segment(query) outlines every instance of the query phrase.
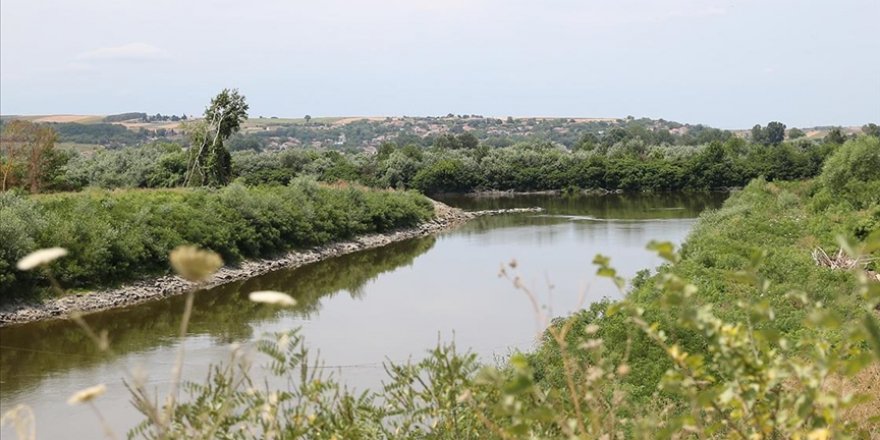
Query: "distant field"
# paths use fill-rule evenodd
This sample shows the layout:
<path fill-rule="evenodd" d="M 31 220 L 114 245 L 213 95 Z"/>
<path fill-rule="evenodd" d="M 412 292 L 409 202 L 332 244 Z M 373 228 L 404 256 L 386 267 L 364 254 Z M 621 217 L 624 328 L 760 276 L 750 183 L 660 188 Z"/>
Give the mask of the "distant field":
<path fill-rule="evenodd" d="M 104 116 L 100 115 L 82 115 L 59 114 L 55 115 L 0 115 L 0 119 L 4 120 L 21 119 L 41 123 L 67 123 L 94 124 L 103 122 Z M 286 126 L 303 126 L 307 123 L 304 118 L 272 117 L 251 117 L 244 123 L 242 128 L 246 132 Z M 309 125 L 327 125 L 340 126 L 363 120 L 377 122 L 387 120 L 387 116 L 338 116 L 334 117 L 314 117 L 309 121 Z M 111 123 L 123 126 L 133 131 L 137 131 L 142 128 L 148 130 L 164 129 L 169 130 L 179 130 L 182 121 L 169 121 L 139 122 L 132 120 Z M 514 116 L 518 120 L 530 119 L 543 120 L 573 120 L 577 123 L 607 122 L 612 123 L 622 120 L 618 118 L 555 117 L 537 116 Z M 800 127 L 806 134 L 806 139 L 822 139 L 830 130 L 832 126 L 821 126 L 819 127 Z M 841 127 L 845 134 L 854 134 L 861 132 L 861 127 L 857 126 Z M 729 130 L 739 137 L 746 137 L 751 133 L 748 128 Z M 85 143 L 71 148 L 88 150 Z M 407 120 L 420 120 L 428 117 L 406 117 Z M 491 119 L 505 119 L 506 117 L 485 116 Z M 402 116 L 392 116 L 396 120 L 400 120 Z"/>
<path fill-rule="evenodd" d="M 255 117 L 251 117 L 244 123 L 245 127 L 279 126 L 280 125 L 305 125 L 306 123 L 305 118 L 277 118 Z M 340 117 L 315 117 L 310 120 L 310 124 L 325 123 L 335 123 L 346 118 Z"/>
<path fill-rule="evenodd" d="M 19 119 L 26 120 L 38 123 L 72 123 L 89 124 L 102 122 L 104 116 L 96 115 L 10 115 L 8 116 L 3 116 L 3 119 Z"/>
<path fill-rule="evenodd" d="M 121 122 L 114 122 L 112 123 L 122 125 L 131 130 L 137 130 L 141 128 L 150 130 L 163 129 L 176 129 L 180 127 L 182 122 L 187 122 L 185 121 L 166 121 L 144 122 L 123 121 Z"/>

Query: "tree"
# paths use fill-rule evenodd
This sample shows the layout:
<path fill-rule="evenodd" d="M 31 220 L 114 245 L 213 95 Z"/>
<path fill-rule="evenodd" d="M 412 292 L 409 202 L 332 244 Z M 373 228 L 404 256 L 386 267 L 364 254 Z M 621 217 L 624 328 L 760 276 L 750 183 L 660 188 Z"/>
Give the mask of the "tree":
<path fill-rule="evenodd" d="M 764 130 L 760 124 L 757 124 L 751 128 L 751 139 L 753 143 L 757 143 L 764 144 Z"/>
<path fill-rule="evenodd" d="M 599 138 L 594 134 L 589 132 L 584 134 L 572 148 L 572 151 L 590 151 L 594 150 L 599 142 Z"/>
<path fill-rule="evenodd" d="M 392 142 L 385 141 L 379 146 L 377 150 L 377 160 L 380 161 L 386 160 L 396 149 L 396 145 Z"/>
<path fill-rule="evenodd" d="M 784 141 L 786 125 L 780 122 L 774 121 L 767 124 L 765 131 L 765 143 L 772 145 L 777 145 Z"/>
<path fill-rule="evenodd" d="M 805 132 L 797 128 L 791 128 L 788 132 L 788 138 L 792 140 L 801 138 L 807 135 L 806 134 Z"/>
<path fill-rule="evenodd" d="M 307 114 L 304 118 L 306 124 L 307 126 L 310 122 L 312 118 L 311 116 Z"/>
<path fill-rule="evenodd" d="M 869 136 L 880 137 L 880 126 L 874 123 L 870 123 L 860 127 L 863 133 Z"/>
<path fill-rule="evenodd" d="M 825 143 L 834 144 L 838 145 L 842 144 L 847 141 L 847 136 L 845 135 L 840 127 L 833 127 L 825 137 L 824 140 Z"/>
<path fill-rule="evenodd" d="M 0 190 L 4 191 L 16 185 L 27 186 L 32 193 L 38 193 L 43 185 L 48 168 L 48 164 L 56 162 L 52 154 L 57 137 L 55 130 L 49 126 L 35 124 L 29 121 L 21 120 L 15 120 L 6 124 L 0 137 Z"/>
<path fill-rule="evenodd" d="M 467 150 L 472 150 L 476 149 L 479 145 L 479 141 L 476 136 L 469 132 L 465 132 L 457 136 L 458 147 Z"/>
<path fill-rule="evenodd" d="M 451 150 L 458 149 L 459 147 L 458 139 L 454 135 L 447 133 L 445 133 L 436 138 L 434 142 L 434 147 L 443 150 Z"/>
<path fill-rule="evenodd" d="M 756 124 L 751 131 L 751 135 L 753 143 L 759 143 L 765 145 L 777 145 L 784 141 L 785 137 L 785 133 L 786 125 L 780 122 L 774 121 L 768 123 L 766 127 L 762 128 L 760 124 Z"/>
<path fill-rule="evenodd" d="M 185 185 L 209 185 L 214 186 L 225 185 L 230 181 L 232 172 L 231 156 L 223 144 L 224 140 L 240 130 L 241 124 L 247 117 L 248 106 L 243 95 L 240 95 L 237 89 L 223 89 L 218 95 L 213 98 L 204 113 L 204 120 L 189 126 L 191 139 L 190 159 Z"/>

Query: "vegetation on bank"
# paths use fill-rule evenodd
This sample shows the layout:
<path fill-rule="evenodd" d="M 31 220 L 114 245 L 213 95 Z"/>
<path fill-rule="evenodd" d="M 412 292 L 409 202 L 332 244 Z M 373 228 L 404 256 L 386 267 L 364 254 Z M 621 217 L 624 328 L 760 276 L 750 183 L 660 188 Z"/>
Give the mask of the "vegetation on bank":
<path fill-rule="evenodd" d="M 636 119 L 619 126 L 604 126 L 608 131 L 587 131 L 575 142 L 563 144 L 542 138 L 507 137 L 505 142 L 477 136 L 468 130 L 432 138 L 427 144 L 418 138 L 400 138 L 382 143 L 377 149 L 360 151 L 290 147 L 267 149 L 243 139 L 239 131 L 247 119 L 247 103 L 235 90 L 223 90 L 206 109 L 204 118 L 184 123 L 177 131 L 187 136 L 171 142 L 161 139 L 135 147 L 80 152 L 55 148 L 55 140 L 70 140 L 59 131 L 47 144 L 38 133 L 53 132 L 53 127 L 18 119 L 5 123 L 0 138 L 0 175 L 3 188 L 21 187 L 34 192 L 78 191 L 88 187 L 115 188 L 167 188 L 204 185 L 219 186 L 237 178 L 246 184 L 286 184 L 292 179 L 306 175 L 324 182 L 348 181 L 381 188 L 416 189 L 426 193 L 484 190 L 545 190 L 584 189 L 667 191 L 738 187 L 761 175 L 770 180 L 804 179 L 817 175 L 826 156 L 851 137 L 833 129 L 823 140 L 807 139 L 792 130 L 785 139 L 784 124 L 772 122 L 765 127 L 756 126 L 749 138 L 738 138 L 728 131 L 695 127 L 680 135 Z M 875 124 L 863 126 L 863 136 L 880 136 Z"/>
<path fill-rule="evenodd" d="M 0 290 L 3 294 L 0 301 L 32 296 L 48 282 L 41 273 L 16 271 L 15 261 L 37 248 L 60 246 L 69 249 L 71 256 L 58 262 L 55 272 L 58 281 L 68 287 L 97 286 L 129 280 L 144 274 L 160 273 L 168 270 L 167 257 L 169 251 L 180 244 L 192 244 L 218 252 L 230 263 L 244 258 L 266 256 L 296 248 L 321 244 L 362 234 L 413 226 L 433 216 L 433 207 L 429 200 L 414 192 L 373 190 L 346 185 L 326 186 L 307 179 L 298 179 L 285 186 L 251 187 L 235 184 L 219 189 L 140 190 L 94 191 L 29 196 L 16 192 L 0 193 L 0 210 L 4 218 L 0 226 Z"/>
<path fill-rule="evenodd" d="M 539 190 L 588 189 L 666 191 L 740 187 L 753 178 L 762 176 L 771 181 L 809 178 L 818 174 L 824 160 L 839 144 L 803 140 L 772 145 L 751 143 L 736 137 L 726 141 L 694 146 L 649 145 L 637 140 L 614 144 L 609 147 L 599 144 L 570 150 L 548 143 L 524 143 L 494 149 L 483 144 L 467 149 L 426 148 L 388 143 L 382 146 L 376 154 L 344 154 L 339 152 L 294 149 L 277 152 L 235 151 L 230 154 L 231 169 L 224 172 L 224 178 L 237 179 L 246 184 L 286 184 L 297 177 L 310 176 L 322 182 L 348 181 L 381 188 L 416 189 L 426 193 L 463 192 L 478 190 Z M 177 144 L 156 143 L 136 148 L 100 151 L 90 156 L 73 154 L 63 165 L 52 167 L 53 174 L 44 177 L 47 190 L 77 190 L 91 186 L 106 188 L 158 188 L 184 186 L 190 163 L 189 153 Z"/>
<path fill-rule="evenodd" d="M 817 180 L 801 182 L 774 182 L 758 179 L 730 198 L 721 210 L 704 214 L 679 254 L 667 242 L 648 245 L 668 262 L 656 275 L 639 275 L 633 291 L 621 302 L 596 304 L 573 316 L 549 322 L 536 296 L 521 283 L 514 261 L 501 274 L 532 298 L 538 320 L 548 325 L 543 341 L 533 354 L 515 354 L 500 367 L 481 367 L 473 354 L 457 352 L 454 345 L 440 345 L 419 363 L 385 365 L 388 376 L 382 390 L 353 393 L 316 364 L 296 330 L 269 336 L 257 345 L 282 388 L 259 385 L 252 375 L 250 359 L 236 348 L 227 363 L 215 367 L 205 382 L 184 384 L 187 398 L 178 398 L 178 379 L 173 382 L 168 397 L 159 396 L 137 375 L 129 385 L 134 405 L 146 418 L 129 436 L 147 438 L 520 438 L 671 438 L 797 439 L 870 438 L 880 434 L 876 382 L 880 374 L 880 283 L 875 279 L 880 245 L 880 204 L 875 193 L 880 177 L 880 168 L 869 166 L 878 160 L 880 140 L 864 138 L 844 144 L 829 160 Z M 816 265 L 810 253 L 819 246 L 830 250 L 840 245 L 856 264 L 848 271 Z M 218 256 L 187 251 L 188 262 L 177 249 L 172 256 L 182 271 L 212 264 Z M 598 273 L 625 288 L 607 258 L 597 256 Z M 73 395 L 74 405 L 100 398 L 102 384 Z M 110 350 L 105 340 L 80 319 L 75 317 L 102 350 Z M 195 296 L 188 294 L 181 330 L 185 335 Z M 289 303 L 294 300 L 279 292 L 261 292 Z M 72 255 L 53 262 L 52 272 Z M 182 356 L 174 368 L 183 368 Z"/>
<path fill-rule="evenodd" d="M 674 342 L 681 351 L 710 357 L 714 337 L 695 330 L 690 315 L 704 306 L 723 322 L 747 324 L 750 331 L 761 332 L 771 339 L 786 339 L 791 342 L 820 340 L 822 347 L 841 344 L 851 337 L 842 323 L 877 322 L 871 311 L 878 302 L 878 297 L 859 295 L 858 273 L 817 266 L 811 255 L 816 248 L 835 249 L 840 247 L 839 237 L 846 237 L 843 246 L 869 253 L 860 268 L 876 273 L 880 254 L 880 165 L 880 140 L 865 138 L 847 143 L 829 159 L 820 177 L 814 181 L 784 182 L 753 181 L 743 190 L 732 195 L 721 210 L 704 214 L 682 248 L 680 256 L 670 256 L 668 247 L 654 247 L 671 260 L 655 275 L 639 274 L 624 304 L 639 309 L 641 318 L 665 333 L 669 346 Z M 618 384 L 631 398 L 646 405 L 674 398 L 676 390 L 658 392 L 658 387 L 676 362 L 662 345 L 658 345 L 650 333 L 634 327 L 631 317 L 623 313 L 609 313 L 622 305 L 613 303 L 598 303 L 568 319 L 566 324 L 571 326 L 567 346 L 571 356 L 578 356 L 577 342 L 592 337 L 604 340 L 602 356 L 628 364 L 631 370 Z M 549 339 L 528 357 L 538 382 L 552 388 L 564 387 L 565 376 L 560 345 Z M 668 294 L 672 283 L 692 282 L 692 294 Z M 880 280 L 874 279 L 871 285 L 875 295 Z M 594 336 L 586 331 L 593 325 L 598 326 Z M 872 397 L 880 405 L 880 397 L 875 390 Z M 792 354 L 809 358 L 810 353 L 798 352 Z M 848 359 L 864 363 L 870 359 Z"/>

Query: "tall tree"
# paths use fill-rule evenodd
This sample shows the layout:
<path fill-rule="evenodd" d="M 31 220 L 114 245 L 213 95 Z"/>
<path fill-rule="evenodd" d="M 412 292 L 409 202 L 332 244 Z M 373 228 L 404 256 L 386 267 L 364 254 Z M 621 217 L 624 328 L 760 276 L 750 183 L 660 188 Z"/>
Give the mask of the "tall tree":
<path fill-rule="evenodd" d="M 784 141 L 786 125 L 780 122 L 774 121 L 768 123 L 765 132 L 765 142 L 771 145 L 777 145 Z"/>
<path fill-rule="evenodd" d="M 32 193 L 38 193 L 43 185 L 47 162 L 51 157 L 57 137 L 55 130 L 49 126 L 36 124 L 23 120 L 14 120 L 5 125 L 0 138 L 0 190 L 4 191 L 14 186 L 27 186 Z"/>
<path fill-rule="evenodd" d="M 224 89 L 214 97 L 205 111 L 203 120 L 189 126 L 191 141 L 190 158 L 187 175 L 185 181 L 185 185 L 203 185 L 218 186 L 228 184 L 231 178 L 231 156 L 222 143 L 233 134 L 239 131 L 242 123 L 248 118 L 247 112 L 249 108 L 244 96 L 239 94 L 237 89 Z"/>
<path fill-rule="evenodd" d="M 765 143 L 764 136 L 764 130 L 760 124 L 757 124 L 751 128 L 751 139 L 753 143 L 758 143 L 763 144 Z"/>
<path fill-rule="evenodd" d="M 805 132 L 797 128 L 791 128 L 788 132 L 788 138 L 793 140 L 801 138 L 807 135 Z"/>
<path fill-rule="evenodd" d="M 862 132 L 867 135 L 870 136 L 880 137 L 880 126 L 874 123 L 870 123 L 861 127 Z"/>
<path fill-rule="evenodd" d="M 783 142 L 785 137 L 785 133 L 786 125 L 780 122 L 774 121 L 768 123 L 767 126 L 762 128 L 760 124 L 756 124 L 751 131 L 752 142 L 767 145 L 777 145 Z"/>
<path fill-rule="evenodd" d="M 848 137 L 844 133 L 841 127 L 833 127 L 824 138 L 824 142 L 826 143 L 839 145 L 845 143 Z"/>

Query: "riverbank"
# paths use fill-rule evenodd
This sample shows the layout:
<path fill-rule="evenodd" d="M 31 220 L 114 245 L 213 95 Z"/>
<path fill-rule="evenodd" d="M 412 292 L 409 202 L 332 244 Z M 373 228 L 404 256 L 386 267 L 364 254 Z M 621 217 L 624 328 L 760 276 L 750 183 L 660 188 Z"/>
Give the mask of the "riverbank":
<path fill-rule="evenodd" d="M 388 244 L 435 233 L 454 227 L 477 217 L 516 213 L 540 212 L 542 208 L 523 208 L 488 210 L 468 212 L 434 201 L 434 218 L 415 227 L 380 233 L 367 234 L 351 239 L 289 252 L 274 258 L 245 260 L 235 265 L 222 268 L 209 280 L 197 287 L 208 288 L 260 275 L 277 270 L 294 268 L 327 259 L 363 250 L 384 246 Z M 136 281 L 117 288 L 79 293 L 38 303 L 23 303 L 9 304 L 0 308 L 0 327 L 4 326 L 51 319 L 62 319 L 74 312 L 86 313 L 125 307 L 181 294 L 197 286 L 173 274 Z"/>
<path fill-rule="evenodd" d="M 598 196 L 633 193 L 679 193 L 683 192 L 688 193 L 729 193 L 740 190 L 744 187 L 740 186 L 732 186 L 730 187 L 722 187 L 709 190 L 675 191 L 654 191 L 648 190 L 626 191 L 622 189 L 614 189 L 592 188 L 583 189 L 579 188 L 532 191 L 500 190 L 481 190 L 464 193 L 453 193 L 437 194 L 437 196 L 464 196 L 476 198 L 498 198 L 537 195 L 579 195 Z"/>

